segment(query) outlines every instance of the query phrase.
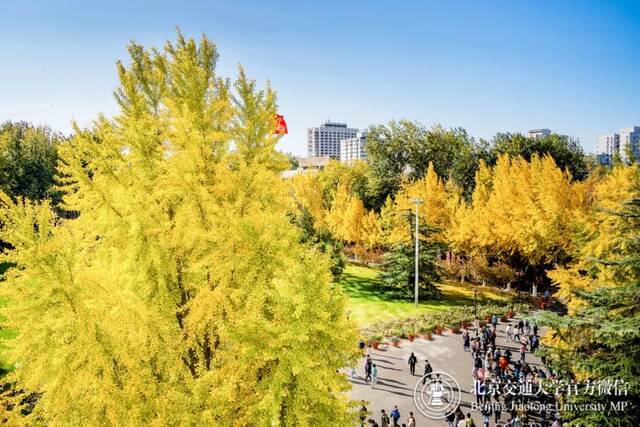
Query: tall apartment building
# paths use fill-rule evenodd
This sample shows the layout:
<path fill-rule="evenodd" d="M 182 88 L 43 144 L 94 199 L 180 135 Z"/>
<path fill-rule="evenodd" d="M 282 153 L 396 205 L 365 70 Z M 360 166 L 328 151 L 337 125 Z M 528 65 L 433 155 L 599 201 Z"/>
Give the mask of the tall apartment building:
<path fill-rule="evenodd" d="M 598 138 L 597 159 L 600 164 L 609 164 L 611 163 L 615 153 L 619 153 L 620 147 L 620 138 L 619 134 L 615 133 L 600 135 Z"/>
<path fill-rule="evenodd" d="M 542 139 L 550 135 L 551 134 L 551 130 L 544 128 L 542 129 L 534 129 L 529 131 L 529 137 L 534 139 L 537 140 Z"/>
<path fill-rule="evenodd" d="M 307 141 L 308 157 L 322 157 L 327 156 L 336 159 L 340 159 L 340 142 L 341 140 L 355 137 L 358 133 L 357 129 L 347 127 L 346 123 L 337 123 L 328 121 L 318 127 L 308 128 Z"/>
<path fill-rule="evenodd" d="M 627 160 L 627 151 L 626 146 L 629 144 L 636 159 L 640 159 L 640 126 L 633 126 L 621 129 L 618 133 L 599 135 L 596 156 L 599 163 L 606 165 L 611 163 L 617 153 L 623 160 Z"/>
<path fill-rule="evenodd" d="M 358 160 L 366 160 L 367 156 L 365 148 L 366 140 L 366 132 L 358 132 L 355 137 L 344 139 L 340 141 L 340 159 L 343 163 L 350 164 Z"/>
<path fill-rule="evenodd" d="M 636 159 L 640 159 L 640 126 L 633 126 L 631 127 L 624 128 L 619 131 L 620 147 L 620 155 L 623 160 L 627 160 L 627 151 L 625 147 L 630 144 L 633 154 Z"/>

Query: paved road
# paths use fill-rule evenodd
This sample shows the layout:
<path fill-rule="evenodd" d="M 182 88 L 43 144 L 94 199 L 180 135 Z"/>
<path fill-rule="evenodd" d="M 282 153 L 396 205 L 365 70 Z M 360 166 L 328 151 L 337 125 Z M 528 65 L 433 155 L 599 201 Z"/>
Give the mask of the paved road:
<path fill-rule="evenodd" d="M 461 334 L 450 334 L 445 332 L 444 336 L 435 336 L 432 342 L 418 337 L 413 343 L 402 339 L 399 349 L 389 345 L 377 350 L 371 349 L 371 356 L 378 369 L 378 382 L 374 388 L 364 381 L 364 357 L 358 364 L 356 377 L 349 380 L 353 386 L 351 393 L 351 398 L 370 402 L 367 407 L 371 413 L 370 417 L 380 423 L 380 410 L 384 409 L 389 413 L 396 404 L 402 416 L 401 422 L 405 422 L 410 410 L 415 414 L 417 427 L 443 426 L 447 424 L 442 420 L 431 420 L 417 410 L 413 398 L 413 391 L 424 370 L 424 362 L 427 358 L 435 371 L 444 371 L 456 379 L 462 391 L 462 399 L 461 408 L 464 413 L 471 412 L 477 426 L 482 426 L 480 413 L 470 411 L 470 403 L 476 400 L 473 390 L 473 380 L 472 376 L 473 360 L 470 352 L 464 352 Z M 499 323 L 497 330 L 496 344 L 502 351 L 507 347 L 511 349 L 514 360 L 519 358 L 519 347 L 517 343 L 511 342 L 507 343 L 505 337 L 506 324 Z M 418 359 L 415 377 L 410 374 L 407 359 L 413 351 Z M 540 366 L 540 359 L 528 353 L 525 360 L 532 366 Z M 503 414 L 501 419 L 502 423 L 508 421 L 507 415 Z M 511 319 L 512 324 L 518 319 Z M 491 426 L 495 425 L 492 419 Z"/>

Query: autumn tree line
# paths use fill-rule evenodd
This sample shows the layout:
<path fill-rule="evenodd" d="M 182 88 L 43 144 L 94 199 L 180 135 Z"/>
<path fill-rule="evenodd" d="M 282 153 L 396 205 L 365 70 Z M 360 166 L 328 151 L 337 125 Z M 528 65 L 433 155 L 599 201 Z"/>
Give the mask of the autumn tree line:
<path fill-rule="evenodd" d="M 438 271 L 452 278 L 482 282 L 532 291 L 532 286 L 548 288 L 550 283 L 545 271 L 570 260 L 573 247 L 572 229 L 578 211 L 593 208 L 595 201 L 590 194 L 610 176 L 605 169 L 597 168 L 574 139 L 555 134 L 539 139 L 505 133 L 498 134 L 490 141 L 475 141 L 462 129 L 428 128 L 418 123 L 405 121 L 393 122 L 385 125 L 372 126 L 367 137 L 368 161 L 347 166 L 335 161 L 318 173 L 298 175 L 291 180 L 292 195 L 301 213 L 309 216 L 318 231 L 331 234 L 353 259 L 383 264 L 391 258 L 407 258 L 413 241 L 414 199 L 419 198 L 425 202 L 419 207 L 420 235 L 424 249 L 438 255 Z"/>
<path fill-rule="evenodd" d="M 603 412 L 565 411 L 562 415 L 576 425 L 636 425 L 639 421 L 640 300 L 639 249 L 640 233 L 640 180 L 638 164 L 617 159 L 612 168 L 596 167 L 572 139 L 557 135 L 537 140 L 518 135 L 499 134 L 491 142 L 474 143 L 462 129 L 425 128 L 413 122 L 394 122 L 373 128 L 367 143 L 369 162 L 347 166 L 333 161 L 321 172 L 298 175 L 290 181 L 290 190 L 299 209 L 310 217 L 317 230 L 326 230 L 355 260 L 379 263 L 389 283 L 404 288 L 406 296 L 412 294 L 414 199 L 423 199 L 419 209 L 421 246 L 430 252 L 420 256 L 421 271 L 426 271 L 421 286 L 427 295 L 437 295 L 438 271 L 449 278 L 529 291 L 546 289 L 563 304 L 567 314 L 540 313 L 536 319 L 552 331 L 545 337 L 544 355 L 547 364 L 566 380 L 585 383 L 602 380 L 624 385 L 624 395 L 570 396 L 563 402 L 602 402 L 607 409 Z M 623 400 L 632 403 L 626 411 L 615 411 L 611 405 Z"/>
<path fill-rule="evenodd" d="M 547 339 L 547 360 L 561 373 L 583 380 L 623 376 L 637 405 L 639 341 L 638 288 L 638 166 L 619 162 L 610 170 L 594 167 L 575 140 L 555 134 L 537 141 L 519 134 L 498 134 L 490 141 L 475 141 L 462 129 L 429 128 L 415 122 L 395 121 L 368 129 L 368 162 L 347 166 L 334 161 L 321 171 L 283 180 L 280 175 L 290 161 L 276 149 L 273 118 L 277 111 L 277 93 L 269 86 L 261 88 L 240 69 L 234 79 L 217 75 L 217 47 L 205 37 L 198 41 L 179 36 L 158 50 L 131 43 L 128 60 L 117 64 L 119 83 L 114 93 L 120 110 L 112 119 L 100 115 L 87 129 L 76 126 L 70 137 L 23 122 L 0 125 L 0 235 L 4 273 L 0 288 L 0 326 L 18 336 L 0 343 L 0 356 L 13 368 L 0 379 L 0 419 L 11 424 L 92 425 L 350 425 L 355 412 L 347 397 L 348 383 L 338 369 L 355 362 L 356 325 L 346 316 L 344 295 L 336 282 L 347 256 L 357 261 L 380 263 L 384 280 L 408 295 L 411 276 L 415 198 L 419 198 L 422 292 L 437 299 L 440 276 L 532 291 L 534 286 L 550 289 L 569 308 L 566 317 L 547 314 L 540 318 L 554 330 Z M 637 412 L 629 412 L 624 420 L 620 414 L 588 415 L 596 424 L 603 419 L 637 423 Z M 564 414 L 582 422 L 585 414 Z"/>

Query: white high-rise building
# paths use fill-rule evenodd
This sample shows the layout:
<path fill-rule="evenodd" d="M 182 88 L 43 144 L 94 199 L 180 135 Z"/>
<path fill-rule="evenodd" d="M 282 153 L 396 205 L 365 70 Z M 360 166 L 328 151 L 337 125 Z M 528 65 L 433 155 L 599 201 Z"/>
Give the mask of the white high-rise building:
<path fill-rule="evenodd" d="M 616 133 L 612 133 L 598 136 L 598 142 L 597 157 L 599 164 L 610 164 L 612 161 L 615 154 L 619 152 L 620 144 L 620 135 Z"/>
<path fill-rule="evenodd" d="M 348 124 L 331 122 L 328 121 L 319 127 L 308 128 L 307 141 L 308 157 L 322 157 L 327 156 L 336 159 L 340 159 L 340 142 L 341 140 L 355 137 L 358 133 L 357 129 L 347 127 Z"/>
<path fill-rule="evenodd" d="M 640 159 L 640 126 L 633 126 L 631 127 L 624 128 L 619 131 L 619 143 L 620 155 L 623 160 L 627 160 L 627 151 L 626 146 L 630 144 L 633 154 L 636 159 Z"/>
<path fill-rule="evenodd" d="M 635 158 L 640 159 L 640 126 L 633 126 L 621 129 L 618 133 L 605 134 L 598 137 L 598 145 L 596 153 L 596 157 L 599 164 L 611 164 L 615 155 L 619 155 L 622 160 L 627 160 L 627 151 L 626 146 L 630 145 Z"/>
<path fill-rule="evenodd" d="M 544 128 L 542 129 L 534 129 L 529 131 L 529 137 L 532 138 L 536 140 L 542 139 L 551 135 L 551 130 Z"/>
<path fill-rule="evenodd" d="M 340 141 L 340 159 L 343 163 L 350 164 L 359 160 L 366 160 L 367 156 L 365 148 L 366 140 L 366 132 L 358 132 L 356 137 L 344 139 Z"/>

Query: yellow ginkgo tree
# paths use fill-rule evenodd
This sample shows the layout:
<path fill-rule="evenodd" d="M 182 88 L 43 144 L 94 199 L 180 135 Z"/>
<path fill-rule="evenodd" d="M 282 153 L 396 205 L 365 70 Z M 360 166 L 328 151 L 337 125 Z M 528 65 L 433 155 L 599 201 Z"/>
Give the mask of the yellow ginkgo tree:
<path fill-rule="evenodd" d="M 98 117 L 89 129 L 75 129 L 75 136 L 61 147 L 60 163 L 67 219 L 57 216 L 46 202 L 14 201 L 2 195 L 0 239 L 13 245 L 1 258 L 13 264 L 0 288 L 7 303 L 2 312 L 6 326 L 19 332 L 9 344 L 15 387 L 40 394 L 29 422 L 50 425 L 142 425 L 309 426 L 349 424 L 348 382 L 337 370 L 351 361 L 356 334 L 344 311 L 345 299 L 331 282 L 327 256 L 300 241 L 299 230 L 287 220 L 288 192 L 279 175 L 285 159 L 273 149 L 278 138 L 273 135 L 276 95 L 269 87 L 261 91 L 242 71 L 233 83 L 216 75 L 217 49 L 205 36 L 198 43 L 179 34 L 176 42 L 151 51 L 133 43 L 129 48 L 130 62 L 117 64 L 120 83 L 115 94 L 121 111 L 113 118 Z"/>

